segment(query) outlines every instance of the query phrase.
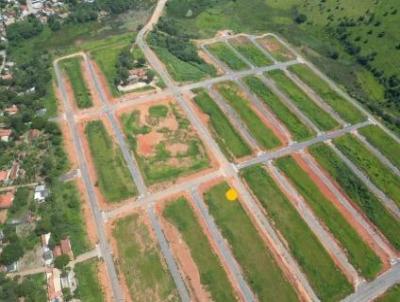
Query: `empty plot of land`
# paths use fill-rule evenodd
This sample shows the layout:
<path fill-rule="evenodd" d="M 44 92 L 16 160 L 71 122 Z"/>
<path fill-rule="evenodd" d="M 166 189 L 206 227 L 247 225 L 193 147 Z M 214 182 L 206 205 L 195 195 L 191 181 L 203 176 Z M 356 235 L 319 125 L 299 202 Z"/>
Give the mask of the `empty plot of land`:
<path fill-rule="evenodd" d="M 277 138 L 271 129 L 267 127 L 251 106 L 249 101 L 245 98 L 237 85 L 233 82 L 226 82 L 222 83 L 218 83 L 215 87 L 238 114 L 245 124 L 248 129 L 261 146 L 267 149 L 271 149 L 277 147 L 282 144 L 278 138 Z"/>
<path fill-rule="evenodd" d="M 335 145 L 364 172 L 375 185 L 383 191 L 383 192 L 400 206 L 400 178 L 387 167 L 374 155 L 370 152 L 364 144 L 354 136 L 350 134 L 344 136 L 334 140 Z"/>
<path fill-rule="evenodd" d="M 230 122 L 222 111 L 209 95 L 204 88 L 194 91 L 196 94 L 194 100 L 198 107 L 208 116 L 208 124 L 214 137 L 221 148 L 229 158 L 238 158 L 249 155 L 253 152 Z"/>
<path fill-rule="evenodd" d="M 275 226 L 284 238 L 292 254 L 306 275 L 317 296 L 323 301 L 337 301 L 346 296 L 352 292 L 352 287 L 343 274 L 336 266 L 327 252 L 290 202 L 282 192 L 274 181 L 261 166 L 253 166 L 243 171 L 243 175 L 250 188 L 266 211 L 268 215 L 274 222 Z"/>
<path fill-rule="evenodd" d="M 168 204 L 165 208 L 163 214 L 179 231 L 190 250 L 191 255 L 196 264 L 200 274 L 200 281 L 204 288 L 210 293 L 212 301 L 221 302 L 238 300 L 236 299 L 233 289 L 217 255 L 213 251 L 207 237 L 203 232 L 201 226 L 198 221 L 193 210 L 186 199 L 182 198 Z"/>
<path fill-rule="evenodd" d="M 104 300 L 103 291 L 99 282 L 98 275 L 99 271 L 97 259 L 92 259 L 75 265 L 74 269 L 78 283 L 78 287 L 79 297 L 82 301 L 89 302 L 103 302 Z"/>
<path fill-rule="evenodd" d="M 310 68 L 303 64 L 298 64 L 290 67 L 289 69 L 293 72 L 305 83 L 311 88 L 327 103 L 337 112 L 342 119 L 349 123 L 358 123 L 363 121 L 367 118 L 356 107 L 347 100 L 339 95 L 322 79 L 310 69 Z"/>
<path fill-rule="evenodd" d="M 273 63 L 255 44 L 246 37 L 244 36 L 241 36 L 229 39 L 229 43 L 241 54 L 247 59 L 249 60 L 249 62 L 258 67 L 260 67 L 270 65 Z"/>
<path fill-rule="evenodd" d="M 350 263 L 367 279 L 372 279 L 380 271 L 382 264 L 379 258 L 361 238 L 340 213 L 339 211 L 321 191 L 306 172 L 300 167 L 292 157 L 285 157 L 276 161 L 277 165 L 293 183 L 298 191 L 304 198 L 318 218 L 327 226 L 329 230 L 340 243 L 344 249 L 348 257 Z"/>
<path fill-rule="evenodd" d="M 137 192 L 121 152 L 117 145 L 116 146 L 108 133 L 102 121 L 90 121 L 85 128 L 85 133 L 87 138 L 94 163 L 100 189 L 107 201 L 112 202 L 117 202 L 128 198 L 136 194 Z"/>
<path fill-rule="evenodd" d="M 136 301 L 141 302 L 146 301 L 150 302 L 157 301 L 180 301 L 179 296 L 172 278 L 155 240 L 144 217 L 138 214 L 134 214 L 116 222 L 113 226 L 113 237 L 115 238 L 118 251 L 118 256 L 119 268 L 123 273 L 127 288 L 128 287 L 132 301 Z"/>
<path fill-rule="evenodd" d="M 204 196 L 207 205 L 211 214 L 214 218 L 224 237 L 229 243 L 232 249 L 233 254 L 241 266 L 246 279 L 260 301 L 298 301 L 295 291 L 283 274 L 270 251 L 265 244 L 243 208 L 240 202 L 230 202 L 226 199 L 225 194 L 229 187 L 225 182 L 215 186 L 206 192 Z"/>
<path fill-rule="evenodd" d="M 91 107 L 93 105 L 88 87 L 86 85 L 82 73 L 81 66 L 83 59 L 80 57 L 73 57 L 66 59 L 62 60 L 60 64 L 63 70 L 66 74 L 71 84 L 73 91 L 74 96 L 74 100 L 78 108 L 82 109 Z"/>
<path fill-rule="evenodd" d="M 322 130 L 325 131 L 331 130 L 338 127 L 340 125 L 330 115 L 310 99 L 292 80 L 287 77 L 283 71 L 279 70 L 275 70 L 265 74 L 269 77 L 274 80 L 280 90 L 285 93 L 308 118 L 315 123 L 316 126 Z"/>
<path fill-rule="evenodd" d="M 324 144 L 318 144 L 313 146 L 309 149 L 311 153 L 322 167 L 328 172 L 350 198 L 364 213 L 378 228 L 396 249 L 400 250 L 400 237 L 397 235 L 400 234 L 400 223 L 383 205 L 374 194 L 371 193 L 366 186 L 336 154 L 330 147 Z"/>
<path fill-rule="evenodd" d="M 370 125 L 360 129 L 357 131 L 364 136 L 370 144 L 376 148 L 385 156 L 400 170 L 400 144 L 396 143 L 398 142 L 390 136 L 383 130 L 378 126 L 374 125 Z"/>
<path fill-rule="evenodd" d="M 189 174 L 200 170 L 209 167 L 209 161 L 206 153 L 205 148 L 193 129 L 189 121 L 187 120 L 179 106 L 173 102 L 164 102 L 153 105 L 143 105 L 128 113 L 122 113 L 121 118 L 124 131 L 132 150 L 136 155 L 140 167 L 148 184 L 152 184 L 165 181 L 171 181 L 181 176 Z"/>
<path fill-rule="evenodd" d="M 230 49 L 228 45 L 227 45 L 223 42 L 218 42 L 206 46 L 206 47 L 214 56 L 233 70 L 237 71 L 246 69 L 250 67 L 236 55 L 232 49 Z"/>
<path fill-rule="evenodd" d="M 284 45 L 273 36 L 269 35 L 257 39 L 257 42 L 263 47 L 278 61 L 283 62 L 295 59 L 295 55 Z"/>
<path fill-rule="evenodd" d="M 255 93 L 270 109 L 287 128 L 290 132 L 294 140 L 301 141 L 312 138 L 315 133 L 314 131 L 302 123 L 298 117 L 283 103 L 281 101 L 260 79 L 254 76 L 249 76 L 244 79 L 246 83 L 253 93 Z"/>

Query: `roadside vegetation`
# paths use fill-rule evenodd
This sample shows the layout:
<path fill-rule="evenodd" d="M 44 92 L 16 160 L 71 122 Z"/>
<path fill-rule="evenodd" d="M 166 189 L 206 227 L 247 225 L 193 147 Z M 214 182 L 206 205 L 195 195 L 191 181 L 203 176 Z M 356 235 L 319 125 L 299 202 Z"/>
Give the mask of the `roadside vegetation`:
<path fill-rule="evenodd" d="M 209 120 L 208 124 L 214 137 L 221 148 L 230 159 L 235 158 L 239 158 L 251 154 L 252 152 L 250 148 L 236 130 L 222 111 L 209 95 L 206 90 L 202 89 L 194 91 L 196 94 L 194 101 L 207 116 L 208 116 Z"/>
<path fill-rule="evenodd" d="M 356 107 L 347 100 L 339 95 L 322 79 L 310 69 L 310 68 L 303 64 L 297 64 L 290 67 L 289 70 L 293 72 L 305 83 L 311 88 L 326 102 L 336 111 L 343 120 L 349 123 L 353 124 L 361 122 L 365 120 L 366 116 L 361 113 Z"/>
<path fill-rule="evenodd" d="M 374 125 L 369 125 L 358 130 L 358 132 L 366 138 L 368 142 L 376 148 L 385 156 L 400 170 L 400 157 L 398 156 L 400 153 L 400 144 L 390 136 L 378 126 Z"/>
<path fill-rule="evenodd" d="M 339 211 L 325 195 L 321 191 L 306 172 L 300 167 L 292 157 L 284 157 L 276 161 L 277 166 L 281 169 L 294 185 L 296 189 L 304 198 L 307 203 L 311 208 L 316 216 L 324 223 L 333 235 L 340 243 L 348 257 L 349 261 L 360 273 L 364 277 L 369 280 L 373 279 L 381 270 L 382 264 L 379 258 L 365 242 L 360 237 Z"/>
<path fill-rule="evenodd" d="M 400 285 L 398 284 L 391 288 L 384 294 L 376 299 L 375 302 L 397 302 L 400 295 Z"/>
<path fill-rule="evenodd" d="M 86 83 L 83 77 L 81 66 L 83 59 L 80 57 L 72 57 L 74 58 L 63 59 L 60 63 L 70 82 L 72 87 L 74 96 L 74 100 L 79 109 L 83 109 L 87 108 L 92 107 L 93 103 L 92 102 L 90 93 Z"/>
<path fill-rule="evenodd" d="M 218 42 L 206 46 L 207 49 L 219 60 L 225 64 L 231 69 L 235 71 L 243 70 L 246 69 L 250 68 L 247 64 L 238 57 L 233 50 L 232 50 L 223 42 Z"/>
<path fill-rule="evenodd" d="M 299 141 L 303 141 L 309 139 L 315 135 L 314 131 L 302 123 L 298 117 L 283 103 L 281 101 L 260 79 L 254 76 L 249 76 L 243 79 L 253 93 L 255 93 L 271 110 L 278 118 L 287 128 L 290 132 L 294 140 Z"/>
<path fill-rule="evenodd" d="M 258 142 L 261 146 L 267 149 L 272 149 L 276 147 L 280 146 L 281 142 L 279 140 L 275 135 L 272 130 L 265 125 L 261 119 L 251 107 L 249 101 L 242 96 L 238 86 L 233 82 L 224 82 L 216 85 L 215 87 L 224 98 L 237 113 L 243 121 L 250 132 Z"/>
<path fill-rule="evenodd" d="M 337 121 L 309 98 L 294 82 L 285 75 L 283 71 L 279 70 L 275 70 L 265 74 L 270 78 L 277 84 L 278 88 L 288 96 L 304 114 L 308 116 L 309 119 L 315 123 L 317 127 L 324 131 L 331 130 L 340 127 Z"/>
<path fill-rule="evenodd" d="M 260 67 L 271 65 L 273 63 L 271 59 L 270 59 L 255 45 L 248 39 L 245 37 L 237 37 L 239 38 L 234 38 L 229 40 L 229 42 L 232 46 L 255 66 Z"/>
<path fill-rule="evenodd" d="M 23 278 L 17 277 L 14 279 L 7 277 L 4 272 L 0 272 L 0 301 L 19 301 L 23 299 L 28 302 L 38 302 L 47 301 L 46 280 L 46 276 L 42 273 L 29 276 Z"/>
<path fill-rule="evenodd" d="M 113 235 L 117 243 L 118 250 L 119 268 L 124 275 L 130 294 L 132 301 L 142 302 L 143 301 L 180 301 L 176 288 L 165 262 L 160 253 L 157 243 L 153 241 L 148 226 L 138 214 L 133 215 L 120 219 L 114 224 Z"/>
<path fill-rule="evenodd" d="M 400 239 L 398 235 L 400 231 L 400 223 L 383 205 L 374 194 L 370 192 L 366 186 L 334 152 L 331 148 L 324 144 L 318 144 L 309 148 L 311 153 L 319 163 L 333 178 L 350 198 L 378 228 L 386 237 L 397 250 L 400 250 Z"/>
<path fill-rule="evenodd" d="M 363 143 L 354 136 L 350 134 L 348 134 L 334 140 L 335 145 L 365 173 L 372 182 L 394 201 L 400 206 L 400 178 L 389 168 L 378 159 L 375 155 L 371 153 Z"/>
<path fill-rule="evenodd" d="M 269 301 L 273 300 L 284 301 L 297 301 L 296 294 L 292 286 L 286 279 L 271 253 L 239 201 L 233 202 L 226 201 L 225 193 L 229 188 L 228 183 L 222 183 L 213 187 L 205 193 L 204 198 L 211 214 L 214 218 L 224 237 L 228 242 L 235 257 L 241 266 L 245 277 L 249 285 L 258 297 L 260 301 Z"/>
<path fill-rule="evenodd" d="M 98 264 L 97 260 L 87 260 L 87 261 L 79 263 L 75 265 L 74 270 L 78 283 L 78 288 L 73 294 L 82 301 L 89 302 L 103 302 L 104 300 L 103 291 L 99 282 L 98 277 Z"/>
<path fill-rule="evenodd" d="M 353 288 L 341 271 L 335 264 L 327 252 L 314 234 L 273 180 L 261 166 L 254 166 L 243 171 L 243 176 L 250 188 L 266 211 L 269 218 L 273 221 L 276 228 L 285 239 L 289 250 L 300 266 L 307 277 L 317 296 L 323 301 L 337 301 L 343 298 L 352 292 Z"/>
<path fill-rule="evenodd" d="M 112 202 L 118 202 L 133 196 L 137 193 L 137 192 L 132 179 L 121 152 L 118 147 L 113 143 L 112 139 L 105 128 L 102 121 L 90 121 L 85 128 L 85 132 L 93 159 L 98 179 L 96 183 L 100 189 L 107 201 Z"/>
<path fill-rule="evenodd" d="M 205 289 L 211 294 L 211 299 L 216 302 L 237 301 L 235 294 L 224 269 L 218 257 L 212 248 L 206 235 L 203 233 L 202 228 L 197 219 L 193 210 L 186 199 L 182 198 L 168 204 L 165 208 L 163 214 L 178 230 L 181 234 L 184 240 L 189 247 L 191 255 L 196 264 L 200 274 L 200 280 Z"/>

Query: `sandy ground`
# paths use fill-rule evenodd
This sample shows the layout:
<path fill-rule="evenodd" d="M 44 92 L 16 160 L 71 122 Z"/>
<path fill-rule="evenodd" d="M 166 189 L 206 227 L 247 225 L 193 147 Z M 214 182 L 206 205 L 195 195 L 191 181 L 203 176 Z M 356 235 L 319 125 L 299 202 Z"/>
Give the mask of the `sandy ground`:
<path fill-rule="evenodd" d="M 315 175 L 311 169 L 298 153 L 292 155 L 298 164 L 310 177 L 313 181 L 318 187 L 327 199 L 329 199 L 333 204 L 340 212 L 347 221 L 356 231 L 360 236 L 380 258 L 383 263 L 383 270 L 387 270 L 390 266 L 389 260 L 386 254 L 375 242 L 364 228 L 353 219 L 351 214 L 342 206 L 335 196 L 327 187 L 317 175 Z M 350 199 L 345 195 L 344 195 L 348 201 Z M 330 178 L 333 184 L 335 182 Z M 351 204 L 353 202 L 348 202 Z"/>
<path fill-rule="evenodd" d="M 0 210 L 0 224 L 4 224 L 6 222 L 7 218 L 7 214 L 8 210 Z"/>

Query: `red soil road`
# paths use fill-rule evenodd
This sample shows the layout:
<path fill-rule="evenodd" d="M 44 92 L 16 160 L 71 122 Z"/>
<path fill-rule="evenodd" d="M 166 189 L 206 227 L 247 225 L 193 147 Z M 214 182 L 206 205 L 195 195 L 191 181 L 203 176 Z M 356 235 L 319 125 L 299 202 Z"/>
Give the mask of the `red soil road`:
<path fill-rule="evenodd" d="M 378 256 L 381 260 L 383 264 L 383 271 L 384 271 L 390 268 L 390 263 L 388 255 L 384 251 L 375 241 L 369 234 L 352 216 L 344 206 L 339 202 L 335 196 L 329 189 L 323 181 L 315 174 L 302 157 L 299 153 L 291 154 L 297 163 L 309 176 L 328 200 L 330 200 L 334 205 L 340 212 L 346 220 L 356 231 L 360 236 L 370 247 Z M 348 201 L 350 205 L 355 205 L 350 199 L 341 189 L 331 177 L 320 166 L 320 169 L 325 175 L 335 186 Z M 356 209 L 363 215 L 357 207 Z"/>
<path fill-rule="evenodd" d="M 100 261 L 98 264 L 98 268 L 97 275 L 100 285 L 102 289 L 102 292 L 104 299 L 105 302 L 111 302 L 113 301 L 112 294 L 111 296 L 112 291 L 109 278 L 108 277 L 107 270 L 104 262 Z"/>

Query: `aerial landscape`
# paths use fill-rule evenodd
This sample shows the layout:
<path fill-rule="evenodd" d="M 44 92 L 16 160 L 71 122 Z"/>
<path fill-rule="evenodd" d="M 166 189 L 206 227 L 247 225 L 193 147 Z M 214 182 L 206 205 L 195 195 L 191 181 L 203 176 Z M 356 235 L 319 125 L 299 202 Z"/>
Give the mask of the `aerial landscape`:
<path fill-rule="evenodd" d="M 198 301 L 295 301 L 400 302 L 400 14 L 400 2 L 391 0 L 0 0 L 0 302 Z"/>

